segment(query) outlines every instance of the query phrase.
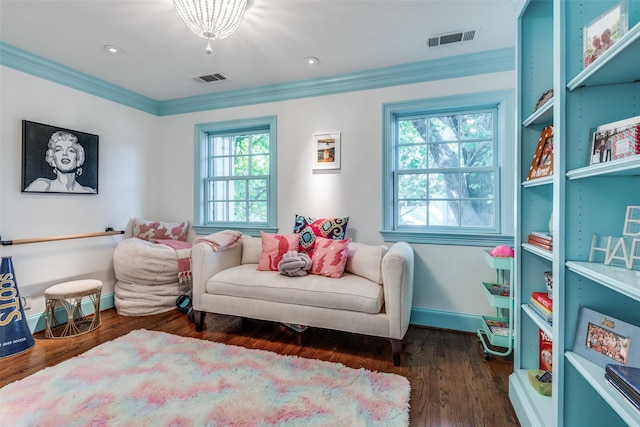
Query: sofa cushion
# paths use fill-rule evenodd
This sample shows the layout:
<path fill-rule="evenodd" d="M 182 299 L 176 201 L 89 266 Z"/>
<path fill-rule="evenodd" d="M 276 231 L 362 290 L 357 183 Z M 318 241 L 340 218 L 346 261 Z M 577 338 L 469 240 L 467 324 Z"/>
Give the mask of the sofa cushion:
<path fill-rule="evenodd" d="M 241 264 L 258 264 L 260 260 L 262 253 L 262 243 L 261 238 L 249 236 L 250 235 L 243 235 L 242 240 L 242 253 Z"/>
<path fill-rule="evenodd" d="M 278 264 L 286 253 L 290 251 L 298 252 L 299 242 L 299 236 L 296 234 L 280 235 L 261 231 L 262 253 L 257 269 L 264 271 L 278 271 Z"/>
<path fill-rule="evenodd" d="M 337 218 L 323 218 L 317 219 L 300 215 L 296 215 L 293 232 L 299 234 L 300 238 L 300 246 L 299 250 L 312 256 L 316 239 L 318 237 L 341 240 L 345 237 L 349 217 Z"/>
<path fill-rule="evenodd" d="M 349 253 L 349 244 L 352 239 L 342 240 L 327 239 L 317 236 L 312 259 L 311 273 L 333 278 L 340 278 L 343 274 Z"/>
<path fill-rule="evenodd" d="M 382 271 L 382 260 L 388 249 L 386 246 L 375 246 L 352 242 L 349 246 L 349 256 L 346 264 L 345 271 L 351 273 L 364 277 L 378 284 L 383 284 Z"/>
<path fill-rule="evenodd" d="M 300 277 L 291 277 L 282 275 L 278 272 L 256 270 L 256 264 L 245 264 L 224 270 L 215 274 L 207 281 L 206 288 L 207 293 L 258 300 L 277 302 L 300 305 L 362 312 L 375 314 L 380 312 L 383 304 L 383 289 L 380 285 L 357 275 L 346 273 L 338 280 L 318 275 L 308 275 Z"/>

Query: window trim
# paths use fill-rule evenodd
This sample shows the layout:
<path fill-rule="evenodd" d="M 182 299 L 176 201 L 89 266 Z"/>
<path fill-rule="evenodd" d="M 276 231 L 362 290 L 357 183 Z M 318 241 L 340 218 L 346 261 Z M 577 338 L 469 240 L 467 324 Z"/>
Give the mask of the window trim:
<path fill-rule="evenodd" d="M 197 124 L 194 127 L 194 208 L 192 228 L 199 234 L 209 234 L 229 229 L 234 229 L 248 235 L 259 236 L 261 230 L 267 232 L 277 232 L 277 120 L 277 116 L 267 116 L 263 117 Z M 269 137 L 269 174 L 267 223 L 262 223 L 250 226 L 247 222 L 233 222 L 229 221 L 217 222 L 213 225 L 204 225 L 205 213 L 205 196 L 206 186 L 203 180 L 206 174 L 206 159 L 203 159 L 203 148 L 206 144 L 210 134 L 215 133 L 237 133 L 268 129 Z"/>
<path fill-rule="evenodd" d="M 490 246 L 502 244 L 513 245 L 514 239 L 513 234 L 515 219 L 513 214 L 515 187 L 515 183 L 514 156 L 514 144 L 509 144 L 515 134 L 514 94 L 513 89 L 472 94 L 406 101 L 383 104 L 382 121 L 382 228 L 380 232 L 386 241 L 393 242 L 402 240 L 414 243 L 455 245 L 466 246 Z M 499 173 L 497 180 L 496 203 L 501 203 L 497 209 L 496 228 L 495 232 L 484 232 L 473 229 L 453 228 L 444 228 L 440 231 L 432 229 L 428 230 L 414 230 L 395 226 L 395 215 L 396 195 L 394 187 L 395 160 L 396 154 L 394 143 L 396 131 L 395 121 L 397 117 L 413 114 L 430 114 L 454 112 L 476 108 L 496 108 L 498 126 L 496 138 L 497 155 L 496 162 Z"/>

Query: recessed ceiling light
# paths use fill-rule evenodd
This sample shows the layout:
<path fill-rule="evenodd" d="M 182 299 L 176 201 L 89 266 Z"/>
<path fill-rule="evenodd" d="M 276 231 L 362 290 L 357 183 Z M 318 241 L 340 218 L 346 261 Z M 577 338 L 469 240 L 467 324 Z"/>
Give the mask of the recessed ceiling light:
<path fill-rule="evenodd" d="M 303 60 L 309 65 L 315 65 L 319 63 L 319 62 L 318 58 L 314 57 L 307 57 Z"/>
<path fill-rule="evenodd" d="M 110 45 L 108 44 L 103 46 L 103 50 L 111 54 L 121 54 L 125 51 L 123 49 L 118 46 L 114 45 Z"/>

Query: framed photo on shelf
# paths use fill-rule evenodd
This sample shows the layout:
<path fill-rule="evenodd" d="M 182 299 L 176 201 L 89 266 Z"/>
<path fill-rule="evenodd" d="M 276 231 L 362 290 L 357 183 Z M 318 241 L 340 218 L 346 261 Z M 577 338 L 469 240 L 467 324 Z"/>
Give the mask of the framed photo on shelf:
<path fill-rule="evenodd" d="M 313 170 L 323 170 L 340 169 L 341 165 L 341 136 L 340 132 L 332 132 L 330 133 L 321 133 L 313 135 Z"/>
<path fill-rule="evenodd" d="M 553 126 L 550 125 L 544 128 L 541 133 L 537 146 L 528 174 L 527 180 L 535 179 L 548 176 L 553 174 Z"/>
<path fill-rule="evenodd" d="M 627 7 L 627 0 L 620 3 L 597 18 L 589 25 L 584 27 L 583 42 L 583 63 L 585 68 L 592 64 L 596 60 L 622 37 L 628 29 L 628 22 L 626 13 Z"/>
<path fill-rule="evenodd" d="M 573 351 L 579 355 L 603 368 L 609 363 L 615 363 L 630 366 L 640 367 L 640 327 L 627 323 L 580 305 Z"/>
<path fill-rule="evenodd" d="M 640 154 L 640 116 L 634 117 L 602 125 L 597 128 L 592 130 L 591 139 L 590 164 L 604 163 L 608 161 L 622 159 Z"/>
<path fill-rule="evenodd" d="M 590 165 L 594 164 L 603 163 L 612 160 L 611 155 L 611 141 L 610 139 L 611 133 L 607 130 L 598 131 L 597 129 L 593 129 L 591 133 Z"/>

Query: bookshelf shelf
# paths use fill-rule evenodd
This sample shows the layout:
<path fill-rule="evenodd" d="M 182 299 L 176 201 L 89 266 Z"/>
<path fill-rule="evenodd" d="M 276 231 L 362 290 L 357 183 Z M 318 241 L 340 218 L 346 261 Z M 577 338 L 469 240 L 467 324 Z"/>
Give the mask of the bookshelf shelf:
<path fill-rule="evenodd" d="M 537 255 L 540 257 L 551 261 L 553 258 L 553 252 L 529 243 L 522 243 L 522 248 L 529 252 Z"/>
<path fill-rule="evenodd" d="M 531 180 L 527 180 L 522 182 L 522 186 L 526 188 L 529 187 L 533 187 L 547 185 L 551 185 L 553 182 L 553 175 L 548 176 Z"/>
<path fill-rule="evenodd" d="M 640 22 L 634 26 L 596 61 L 581 72 L 567 84 L 568 91 L 573 91 L 582 87 L 619 84 L 629 82 L 635 82 L 640 80 L 640 69 L 636 66 L 629 66 L 628 58 L 640 58 Z"/>
<path fill-rule="evenodd" d="M 553 120 L 553 110 L 554 102 L 553 98 L 552 98 L 543 105 L 523 122 L 522 126 L 527 127 L 537 125 L 543 125 L 551 123 Z"/>
<path fill-rule="evenodd" d="M 552 340 L 553 338 L 553 333 L 552 326 L 538 315 L 526 304 L 522 304 L 521 307 L 523 312 L 535 323 L 538 328 L 543 330 Z"/>
<path fill-rule="evenodd" d="M 593 177 L 600 176 L 629 176 L 640 175 L 640 156 L 635 156 L 604 163 L 595 164 L 567 172 L 567 178 L 571 180 Z"/>
<path fill-rule="evenodd" d="M 534 388 L 529 385 L 527 369 L 519 369 L 514 371 L 510 378 L 510 392 L 516 393 L 520 396 L 524 396 L 527 398 L 522 400 L 524 406 L 522 409 L 523 412 L 529 414 L 528 419 L 532 425 L 550 427 L 554 425 L 550 420 L 549 415 L 553 408 L 553 404 L 552 397 L 548 396 L 544 396 L 536 392 Z"/>
<path fill-rule="evenodd" d="M 594 281 L 617 292 L 639 301 L 640 301 L 640 271 L 626 269 L 621 267 L 609 266 L 603 264 L 574 261 L 569 261 L 565 264 L 570 270 L 578 274 Z"/>
<path fill-rule="evenodd" d="M 598 393 L 616 412 L 628 425 L 640 425 L 640 413 L 634 409 L 629 402 L 607 383 L 605 376 L 605 369 L 589 361 L 575 353 L 569 351 L 564 355 L 571 364 L 587 381 Z"/>

